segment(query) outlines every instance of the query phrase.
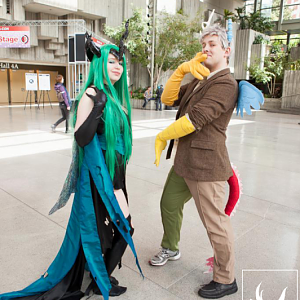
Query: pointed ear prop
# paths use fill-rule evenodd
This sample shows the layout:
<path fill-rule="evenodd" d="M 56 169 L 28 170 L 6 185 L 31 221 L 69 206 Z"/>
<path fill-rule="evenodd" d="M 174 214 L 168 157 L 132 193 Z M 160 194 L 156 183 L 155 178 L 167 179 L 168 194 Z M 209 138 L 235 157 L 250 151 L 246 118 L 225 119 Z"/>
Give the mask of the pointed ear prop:
<path fill-rule="evenodd" d="M 85 46 L 85 48 L 86 54 L 88 58 L 89 61 L 91 62 L 95 54 L 99 59 L 101 56 L 101 51 L 100 47 L 96 45 L 92 38 L 92 35 L 89 35 L 87 31 L 85 34 L 86 41 Z"/>

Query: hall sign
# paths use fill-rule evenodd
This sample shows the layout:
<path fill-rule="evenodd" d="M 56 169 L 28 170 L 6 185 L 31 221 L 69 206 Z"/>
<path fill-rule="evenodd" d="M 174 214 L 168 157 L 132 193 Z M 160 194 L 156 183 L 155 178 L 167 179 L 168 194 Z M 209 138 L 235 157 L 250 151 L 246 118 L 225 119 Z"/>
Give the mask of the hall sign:
<path fill-rule="evenodd" d="M 30 48 L 30 27 L 28 26 L 0 26 L 0 48 Z"/>
<path fill-rule="evenodd" d="M 0 62 L 0 69 L 19 69 L 18 64 L 8 63 L 6 63 Z"/>

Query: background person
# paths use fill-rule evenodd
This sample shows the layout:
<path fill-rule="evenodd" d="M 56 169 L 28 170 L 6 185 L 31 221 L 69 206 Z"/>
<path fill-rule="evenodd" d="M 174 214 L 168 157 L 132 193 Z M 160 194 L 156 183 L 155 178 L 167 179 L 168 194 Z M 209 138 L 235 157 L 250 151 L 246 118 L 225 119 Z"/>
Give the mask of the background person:
<path fill-rule="evenodd" d="M 66 126 L 65 133 L 68 133 L 69 125 L 69 118 L 70 104 L 70 100 L 69 95 L 66 88 L 63 83 L 64 83 L 64 79 L 62 75 L 57 75 L 56 78 L 56 82 L 54 88 L 56 92 L 59 103 L 59 107 L 61 111 L 62 117 L 58 120 L 52 125 L 51 126 L 52 132 L 55 132 L 56 127 L 61 123 L 66 120 Z"/>
<path fill-rule="evenodd" d="M 156 111 L 160 110 L 161 112 L 162 110 L 162 105 L 161 98 L 163 91 L 163 85 L 159 85 L 161 86 L 158 86 L 156 93 Z"/>
<path fill-rule="evenodd" d="M 149 85 L 148 87 L 144 93 L 144 103 L 142 107 L 142 109 L 145 109 L 147 104 L 152 98 L 152 93 L 151 88 Z"/>

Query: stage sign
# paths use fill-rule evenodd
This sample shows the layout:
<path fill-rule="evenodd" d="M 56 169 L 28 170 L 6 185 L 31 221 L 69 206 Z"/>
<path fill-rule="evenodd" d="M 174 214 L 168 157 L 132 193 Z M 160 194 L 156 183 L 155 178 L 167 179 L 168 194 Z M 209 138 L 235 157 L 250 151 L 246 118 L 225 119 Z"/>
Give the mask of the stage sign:
<path fill-rule="evenodd" d="M 26 90 L 29 91 L 36 91 L 38 90 L 37 86 L 38 88 L 37 81 L 37 73 L 25 73 L 26 86 Z"/>
<path fill-rule="evenodd" d="M 0 26 L 0 48 L 30 48 L 30 27 L 28 26 Z"/>
<path fill-rule="evenodd" d="M 41 90 L 50 91 L 51 87 L 50 89 L 50 74 L 39 74 L 39 90 Z"/>

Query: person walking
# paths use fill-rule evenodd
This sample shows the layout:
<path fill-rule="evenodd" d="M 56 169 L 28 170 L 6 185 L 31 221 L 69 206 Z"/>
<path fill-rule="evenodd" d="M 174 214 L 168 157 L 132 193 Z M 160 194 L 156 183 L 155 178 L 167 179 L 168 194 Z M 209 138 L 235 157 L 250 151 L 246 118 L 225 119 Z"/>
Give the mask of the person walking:
<path fill-rule="evenodd" d="M 63 116 L 52 125 L 51 126 L 52 132 L 55 132 L 56 127 L 61 123 L 66 120 L 66 126 L 65 133 L 68 133 L 69 127 L 69 118 L 70 104 L 70 100 L 68 92 L 63 83 L 64 83 L 64 79 L 62 75 L 57 75 L 56 78 L 56 82 L 54 88 L 56 92 L 59 103 L 59 107 L 62 115 Z"/>

